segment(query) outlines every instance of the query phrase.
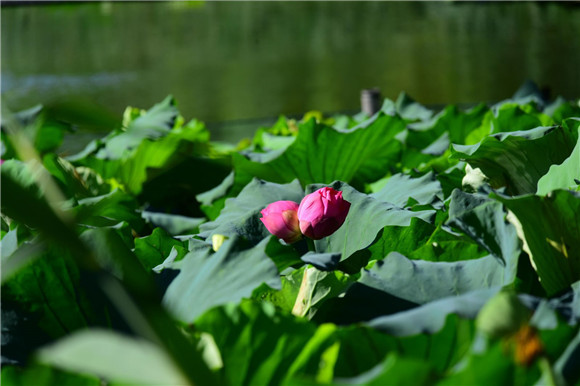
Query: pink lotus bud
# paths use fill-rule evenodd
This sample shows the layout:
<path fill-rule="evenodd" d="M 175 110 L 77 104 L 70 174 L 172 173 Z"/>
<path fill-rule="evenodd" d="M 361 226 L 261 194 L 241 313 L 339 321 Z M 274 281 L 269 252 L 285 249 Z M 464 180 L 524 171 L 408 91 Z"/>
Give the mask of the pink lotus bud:
<path fill-rule="evenodd" d="M 265 225 L 269 232 L 289 243 L 293 243 L 302 237 L 297 216 L 298 204 L 292 201 L 278 201 L 270 204 L 260 212 L 264 216 L 260 219 Z"/>
<path fill-rule="evenodd" d="M 298 211 L 298 217 L 301 231 L 306 236 L 312 239 L 317 240 L 330 235 L 342 226 L 346 218 L 350 208 L 350 203 L 342 198 L 342 192 L 329 187 L 324 187 L 304 197 L 300 204 Z"/>

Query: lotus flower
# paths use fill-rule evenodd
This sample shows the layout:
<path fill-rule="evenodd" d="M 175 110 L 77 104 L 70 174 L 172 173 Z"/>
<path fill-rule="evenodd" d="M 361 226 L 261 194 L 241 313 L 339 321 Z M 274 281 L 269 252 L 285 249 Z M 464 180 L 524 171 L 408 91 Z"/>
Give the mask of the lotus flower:
<path fill-rule="evenodd" d="M 330 235 L 340 228 L 344 222 L 350 209 L 350 203 L 342 198 L 342 192 L 329 187 L 324 187 L 304 197 L 298 209 L 298 219 L 301 232 L 306 236 L 312 239 L 317 240 Z"/>
<path fill-rule="evenodd" d="M 270 204 L 264 209 L 261 212 L 262 216 L 261 220 L 268 230 L 271 233 L 288 243 L 292 243 L 298 240 L 302 237 L 300 230 L 297 212 L 299 206 L 296 202 L 290 201 L 278 201 Z"/>

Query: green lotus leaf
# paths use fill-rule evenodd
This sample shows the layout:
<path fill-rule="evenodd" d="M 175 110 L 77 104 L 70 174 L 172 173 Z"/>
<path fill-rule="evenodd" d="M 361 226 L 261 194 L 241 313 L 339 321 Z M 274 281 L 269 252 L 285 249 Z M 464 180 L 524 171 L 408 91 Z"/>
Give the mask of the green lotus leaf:
<path fill-rule="evenodd" d="M 407 146 L 421 150 L 426 148 L 440 138 L 444 133 L 448 133 L 449 139 L 452 143 L 458 143 L 463 144 L 468 134 L 480 125 L 488 109 L 483 103 L 465 112 L 463 112 L 454 105 L 450 105 L 429 120 L 413 123 L 408 126 L 407 134 L 404 141 Z"/>
<path fill-rule="evenodd" d="M 516 228 L 506 220 L 506 213 L 501 203 L 490 199 L 483 195 L 465 193 L 457 189 L 452 193 L 447 224 L 457 228 L 461 230 L 479 245 L 501 261 L 504 265 L 516 267 L 521 251 L 520 242 L 517 236 Z"/>
<path fill-rule="evenodd" d="M 318 123 L 313 119 L 300 125 L 298 135 L 292 144 L 285 148 L 265 153 L 248 153 L 243 156 L 234 154 L 233 159 L 235 172 L 279 183 L 287 183 L 297 178 L 303 186 L 314 183 L 329 183 L 335 180 L 340 180 L 358 185 L 376 180 L 384 175 L 390 164 L 398 158 L 402 145 L 393 137 L 404 129 L 404 122 L 398 117 L 380 114 L 354 128 L 347 130 L 338 130 Z"/>
<path fill-rule="evenodd" d="M 580 331 L 571 339 L 567 339 L 569 343 L 565 349 L 555 362 L 553 368 L 559 379 L 568 384 L 575 384 L 580 380 L 580 376 L 576 370 L 577 366 L 580 347 Z M 546 382 L 550 379 L 547 375 L 540 381 Z"/>
<path fill-rule="evenodd" d="M 529 130 L 541 126 L 549 126 L 554 124 L 553 120 L 546 115 L 539 112 L 534 103 L 525 104 L 513 103 L 508 102 L 496 107 L 495 109 L 487 112 L 483 120 L 482 125 L 470 133 L 466 139 L 466 144 L 471 145 L 479 142 L 489 135 L 505 132 L 522 131 Z"/>
<path fill-rule="evenodd" d="M 567 127 L 553 126 L 551 127 L 540 127 L 530 130 L 495 134 L 487 137 L 478 144 L 469 146 L 454 145 L 452 158 L 465 160 L 474 168 L 479 168 L 490 180 L 490 185 L 494 188 L 505 187 L 509 194 L 516 195 L 536 192 L 538 180 L 546 173 L 552 164 L 560 164 L 570 155 L 577 140 L 576 132 Z M 538 153 L 544 155 L 539 157 Z"/>
<path fill-rule="evenodd" d="M 73 331 L 92 326 L 110 326 L 110 310 L 104 304 L 94 301 L 90 291 L 83 286 L 80 271 L 67 254 L 55 246 L 43 245 L 45 249 L 37 252 L 38 258 L 21 267 L 2 283 L 3 357 L 18 361 L 26 361 L 32 350 L 39 346 L 52 340 L 66 335 Z"/>
<path fill-rule="evenodd" d="M 193 323 L 199 316 L 212 307 L 232 302 L 238 302 L 245 297 L 250 297 L 253 291 L 263 283 L 275 289 L 280 289 L 280 280 L 277 267 L 267 255 L 265 249 L 269 240 L 265 239 L 254 247 L 246 248 L 241 240 L 235 239 L 226 240 L 216 254 L 211 254 L 209 248 L 205 250 L 195 250 L 186 255 L 181 262 L 179 275 L 170 284 L 163 298 L 163 304 L 180 320 L 187 323 Z"/>
<path fill-rule="evenodd" d="M 551 116 L 557 124 L 563 124 L 567 118 L 576 117 L 580 117 L 580 106 L 573 101 L 566 100 L 566 99 L 560 96 L 543 110 L 544 114 Z"/>
<path fill-rule="evenodd" d="M 546 174 L 539 179 L 537 185 L 537 195 L 545 195 L 554 190 L 559 189 L 567 189 L 579 191 L 580 189 L 580 118 L 571 118 L 564 121 L 563 125 L 572 129 L 578 131 L 578 140 L 569 157 L 564 160 L 560 165 L 552 165 Z"/>
<path fill-rule="evenodd" d="M 339 380 L 341 384 L 361 385 L 361 384 L 378 386 L 387 384 L 392 385 L 398 385 L 402 386 L 411 384 L 416 385 L 432 385 L 434 377 L 433 370 L 430 364 L 422 360 L 401 358 L 395 354 L 389 354 L 386 360 L 372 369 L 353 378 L 344 378 Z"/>
<path fill-rule="evenodd" d="M 530 195 L 514 198 L 495 195 L 496 199 L 504 204 L 517 218 L 521 231 L 520 237 L 524 240 L 542 285 L 549 296 L 556 294 L 580 279 L 580 251 L 577 247 L 580 230 L 580 225 L 577 221 L 580 217 L 580 193 L 563 190 L 557 190 L 544 197 Z"/>
<path fill-rule="evenodd" d="M 202 122 L 193 120 L 185 124 L 178 114 L 173 98 L 169 97 L 144 113 L 135 112 L 135 116 L 129 115 L 126 120 L 126 128 L 113 131 L 108 136 L 92 142 L 81 152 L 67 159 L 74 164 L 93 169 L 105 179 L 113 179 L 133 195 L 139 195 L 140 200 L 156 207 L 171 211 L 196 215 L 201 213 L 193 197 L 219 183 L 229 173 L 230 161 L 229 156 L 209 144 L 209 133 Z M 196 181 L 196 183 L 186 183 L 182 181 Z"/>
<path fill-rule="evenodd" d="M 411 259 L 418 259 L 430 261 L 444 261 L 449 262 L 474 259 L 484 256 L 487 252 L 471 239 L 467 237 L 449 232 L 441 225 L 434 225 L 417 218 L 412 218 L 409 226 L 387 226 L 381 231 L 372 245 L 368 247 L 368 260 L 380 260 L 395 250 Z"/>
<path fill-rule="evenodd" d="M 180 241 L 173 238 L 161 228 L 155 228 L 151 235 L 144 237 L 135 239 L 135 248 L 134 252 L 145 268 L 145 269 L 150 270 L 159 265 L 168 257 L 174 247 L 176 250 L 178 255 L 175 259 L 179 259 L 182 257 L 188 252 L 186 242 Z"/>
<path fill-rule="evenodd" d="M 40 361 L 71 372 L 94 375 L 112 381 L 140 384 L 148 383 L 167 384 L 187 384 L 186 379 L 164 351 L 151 342 L 141 338 L 132 337 L 111 331 L 96 329 L 90 329 L 75 333 L 39 350 L 38 356 Z"/>
<path fill-rule="evenodd" d="M 136 231 L 140 232 L 144 226 L 144 221 L 138 212 L 138 204 L 133 196 L 121 190 L 117 189 L 109 193 L 101 196 L 84 198 L 78 201 L 78 205 L 73 208 L 73 211 L 79 224 L 93 226 L 112 226 L 124 221 L 128 222 Z"/>
<path fill-rule="evenodd" d="M 211 238 L 212 235 L 217 234 L 224 235 L 228 237 L 232 237 L 238 235 L 256 243 L 271 235 L 260 220 L 261 216 L 260 211 L 273 202 L 281 200 L 287 200 L 299 203 L 304 196 L 303 190 L 297 181 L 283 185 L 259 180 L 255 179 L 243 189 L 237 197 L 228 199 L 225 204 L 225 206 L 216 220 L 200 225 L 200 236 L 206 238 Z"/>
<path fill-rule="evenodd" d="M 127 122 L 127 127 L 122 131 L 111 137 L 106 143 L 104 147 L 99 153 L 99 158 L 110 159 L 119 159 L 123 157 L 127 151 L 137 147 L 145 139 L 156 139 L 165 135 L 173 128 L 178 112 L 174 98 L 169 95 L 165 100 L 154 106 L 147 112 Z"/>
<path fill-rule="evenodd" d="M 83 375 L 65 371 L 45 365 L 31 364 L 26 367 L 22 368 L 15 366 L 3 366 L 1 374 L 1 382 L 6 385 L 30 385 L 34 384 L 47 385 L 78 386 L 100 386 L 101 380 L 95 376 Z"/>
<path fill-rule="evenodd" d="M 414 99 L 404 92 L 401 92 L 394 103 L 394 110 L 403 118 L 408 121 L 426 121 L 430 119 L 433 115 L 433 111 L 425 107 L 419 103 L 414 100 Z"/>
<path fill-rule="evenodd" d="M 501 287 L 494 287 L 467 292 L 460 295 L 455 295 L 432 301 L 409 310 L 388 315 L 377 317 L 364 323 L 364 324 L 383 332 L 397 336 L 410 336 L 423 333 L 435 333 L 443 328 L 449 315 L 455 314 L 466 319 L 475 319 L 482 307 L 500 291 Z"/>
<path fill-rule="evenodd" d="M 245 300 L 239 306 L 229 305 L 213 309 L 202 316 L 196 323 L 196 329 L 213 334 L 222 355 L 224 365 L 222 372 L 227 382 L 239 384 L 288 384 L 320 382 L 347 383 L 357 375 L 369 371 L 382 362 L 389 353 L 396 354 L 411 361 L 435 362 L 434 376 L 454 364 L 469 347 L 472 336 L 472 322 L 451 317 L 445 322 L 445 327 L 433 334 L 422 334 L 401 338 L 379 333 L 366 327 L 356 326 L 340 327 L 330 324 L 323 324 L 317 327 L 313 324 L 283 313 L 277 313 L 270 304 L 256 304 Z M 441 345 L 437 343 L 458 338 L 453 346 Z M 408 373 L 402 379 L 413 379 Z"/>
<path fill-rule="evenodd" d="M 396 174 L 388 178 L 379 180 L 371 185 L 372 197 L 382 201 L 388 202 L 402 208 L 408 206 L 410 198 L 414 202 L 421 205 L 430 205 L 435 203 L 436 201 L 443 200 L 443 194 L 440 182 L 435 178 L 434 173 L 430 172 L 416 179 L 404 174 Z"/>
<path fill-rule="evenodd" d="M 206 220 L 203 218 L 194 218 L 180 215 L 158 212 L 142 211 L 141 214 L 144 219 L 155 227 L 159 227 L 162 228 L 170 234 L 175 235 L 192 234 L 197 233 L 199 226 Z"/>
<path fill-rule="evenodd" d="M 379 232 L 386 226 L 409 226 L 413 217 L 427 221 L 436 213 L 432 210 L 414 211 L 403 209 L 377 198 L 359 192 L 349 185 L 342 182 L 335 182 L 329 186 L 343 192 L 343 198 L 352 204 L 344 224 L 333 234 L 315 242 L 317 252 L 324 253 L 328 252 L 341 253 L 343 261 L 349 258 L 352 254 L 369 246 L 373 243 Z M 307 188 L 307 193 L 323 186 L 321 185 L 312 185 Z"/>
<path fill-rule="evenodd" d="M 196 320 L 195 326 L 198 330 L 209 333 L 213 336 L 222 356 L 224 366 L 222 372 L 222 376 L 228 384 L 280 384 L 294 361 L 316 330 L 316 325 L 287 314 L 277 314 L 273 305 L 265 303 L 260 304 L 244 301 L 239 306 L 232 304 L 212 309 Z"/>
<path fill-rule="evenodd" d="M 372 268 L 363 270 L 360 283 L 417 304 L 423 304 L 435 300 L 476 290 L 511 284 L 515 278 L 515 266 L 503 266 L 495 257 L 490 255 L 478 259 L 453 262 L 434 262 L 419 260 L 411 260 L 396 252 L 392 252 L 382 260 L 378 261 Z"/>

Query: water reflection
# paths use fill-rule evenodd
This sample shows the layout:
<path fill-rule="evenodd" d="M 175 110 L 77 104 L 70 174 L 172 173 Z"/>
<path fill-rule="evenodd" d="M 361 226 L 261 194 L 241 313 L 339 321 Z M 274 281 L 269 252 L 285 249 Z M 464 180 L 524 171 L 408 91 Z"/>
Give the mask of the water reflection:
<path fill-rule="evenodd" d="M 357 110 L 360 89 L 378 86 L 386 97 L 394 98 L 403 90 L 425 104 L 460 103 L 499 100 L 511 95 L 527 77 L 568 98 L 578 97 L 580 89 L 580 7 L 574 4 L 541 3 L 321 2 L 251 2 L 161 3 L 93 3 L 47 6 L 5 7 L 2 11 L 2 99 L 10 108 L 17 109 L 40 103 L 54 103 L 67 98 L 83 98 L 99 104 L 119 116 L 126 104 L 147 108 L 169 94 L 175 95 L 186 118 L 197 117 L 207 122 L 238 121 L 238 126 L 215 125 L 214 138 L 235 140 L 253 131 L 255 124 L 247 129 L 240 129 L 248 119 L 270 119 L 279 114 L 300 114 L 312 108 L 328 112 Z"/>
<path fill-rule="evenodd" d="M 117 87 L 121 84 L 126 86 L 132 83 L 137 82 L 138 78 L 136 73 L 101 73 L 86 75 L 44 74 L 36 74 L 16 77 L 11 73 L 7 71 L 2 74 L 2 92 L 9 95 L 9 99 L 22 100 L 30 99 L 32 95 L 39 94 L 54 97 L 66 97 L 71 91 L 91 94 L 100 89 L 108 89 Z"/>

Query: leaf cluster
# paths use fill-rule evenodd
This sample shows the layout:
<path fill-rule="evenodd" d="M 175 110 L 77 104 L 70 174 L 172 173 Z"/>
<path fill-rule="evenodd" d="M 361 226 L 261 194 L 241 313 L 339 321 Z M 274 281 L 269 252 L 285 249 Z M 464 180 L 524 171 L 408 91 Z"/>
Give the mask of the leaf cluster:
<path fill-rule="evenodd" d="M 402 93 L 396 101 L 386 100 L 378 114 L 328 117 L 309 111 L 301 121 L 281 117 L 271 128 L 258 128 L 253 138 L 233 147 L 212 142 L 204 124 L 196 120 L 185 122 L 171 96 L 146 111 L 128 107 L 121 125 L 72 156 L 58 152 L 62 139 L 74 131 L 70 122 L 59 121 L 41 107 L 17 114 L 5 114 L 2 123 L 1 249 L 2 261 L 2 382 L 7 385 L 198 384 L 252 385 L 339 384 L 578 384 L 580 341 L 580 104 L 560 98 L 549 104 L 530 86 L 492 107 L 481 104 L 465 111 L 452 105 L 434 112 Z M 329 237 L 316 241 L 311 251 L 305 240 L 289 245 L 269 234 L 259 219 L 262 208 L 279 199 L 296 201 L 325 185 L 341 191 L 351 207 L 344 225 Z"/>

